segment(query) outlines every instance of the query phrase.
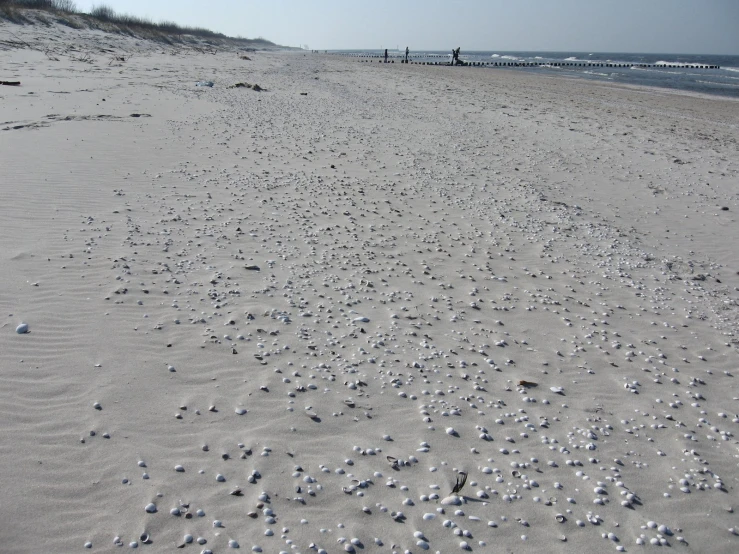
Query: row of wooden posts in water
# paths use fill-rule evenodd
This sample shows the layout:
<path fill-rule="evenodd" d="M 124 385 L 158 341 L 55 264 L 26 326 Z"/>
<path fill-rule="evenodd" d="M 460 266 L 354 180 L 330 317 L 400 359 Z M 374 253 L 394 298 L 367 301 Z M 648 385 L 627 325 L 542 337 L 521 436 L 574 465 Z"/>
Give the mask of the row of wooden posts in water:
<path fill-rule="evenodd" d="M 521 61 L 503 62 L 488 62 L 476 61 L 474 62 L 460 62 L 459 65 L 485 67 L 580 67 L 643 68 L 650 68 L 707 69 L 720 69 L 719 65 L 687 64 L 658 64 L 591 62 L 583 61 L 541 62 L 525 62 Z M 395 63 L 394 59 L 385 60 L 383 55 L 346 54 L 351 57 L 357 57 L 362 62 L 373 62 L 375 58 L 380 63 Z M 445 66 L 450 65 L 450 61 L 414 61 L 401 58 L 399 62 L 420 65 L 436 65 Z M 444 58 L 448 60 L 448 55 L 433 55 L 423 56 L 423 59 L 434 58 Z"/>

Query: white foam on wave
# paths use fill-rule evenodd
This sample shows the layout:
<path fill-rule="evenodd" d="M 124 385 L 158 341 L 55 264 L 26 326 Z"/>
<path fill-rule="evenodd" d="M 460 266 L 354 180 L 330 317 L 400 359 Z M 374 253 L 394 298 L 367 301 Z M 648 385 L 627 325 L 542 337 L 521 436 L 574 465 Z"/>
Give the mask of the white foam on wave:
<path fill-rule="evenodd" d="M 612 74 L 586 70 L 581 73 L 587 74 L 612 78 Z"/>
<path fill-rule="evenodd" d="M 739 68 L 731 67 L 723 67 L 720 69 L 723 69 L 727 71 L 734 72 L 739 72 Z"/>
<path fill-rule="evenodd" d="M 572 57 L 565 58 L 565 61 L 576 61 L 578 60 L 577 57 L 572 56 Z"/>
<path fill-rule="evenodd" d="M 670 70 L 663 69 L 659 68 L 650 68 L 642 67 L 632 66 L 628 69 L 635 71 L 651 72 L 658 73 L 664 75 L 670 74 L 673 75 L 678 75 L 685 76 L 686 74 L 685 72 Z"/>
<path fill-rule="evenodd" d="M 730 87 L 739 88 L 739 84 L 728 83 L 722 82 L 715 82 L 711 81 L 697 80 L 696 82 L 703 84 L 707 84 L 716 85 L 724 87 Z"/>
<path fill-rule="evenodd" d="M 500 58 L 500 55 L 496 54 L 492 54 L 491 57 L 492 58 Z"/>
<path fill-rule="evenodd" d="M 518 60 L 522 58 L 520 58 L 515 56 L 506 55 L 502 56 L 503 59 Z"/>
<path fill-rule="evenodd" d="M 673 65 L 683 67 L 699 67 L 707 65 L 712 65 L 707 63 L 692 63 L 663 61 L 661 60 L 654 63 L 654 65 Z"/>

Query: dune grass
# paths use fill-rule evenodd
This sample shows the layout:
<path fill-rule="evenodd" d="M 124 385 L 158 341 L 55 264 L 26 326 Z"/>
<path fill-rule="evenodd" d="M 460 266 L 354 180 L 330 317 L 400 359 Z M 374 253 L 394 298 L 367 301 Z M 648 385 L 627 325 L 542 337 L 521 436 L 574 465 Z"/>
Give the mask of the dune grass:
<path fill-rule="evenodd" d="M 200 27 L 183 26 L 171 21 L 155 22 L 149 19 L 134 15 L 117 13 L 113 8 L 104 4 L 94 5 L 88 14 L 79 12 L 74 0 L 0 0 L 0 18 L 16 23 L 33 24 L 32 20 L 25 16 L 24 10 L 35 10 L 54 14 L 58 22 L 79 28 L 85 24 L 90 27 L 123 34 L 135 34 L 143 32 L 148 35 L 147 38 L 164 39 L 188 35 L 205 39 L 224 39 L 256 43 L 266 46 L 275 46 L 275 44 L 260 37 L 256 39 L 235 38 Z"/>
<path fill-rule="evenodd" d="M 0 0 L 0 18 L 4 15 L 11 15 L 16 16 L 20 15 L 19 11 L 23 9 L 33 9 L 46 11 L 72 14 L 77 12 L 76 3 L 72 0 Z"/>

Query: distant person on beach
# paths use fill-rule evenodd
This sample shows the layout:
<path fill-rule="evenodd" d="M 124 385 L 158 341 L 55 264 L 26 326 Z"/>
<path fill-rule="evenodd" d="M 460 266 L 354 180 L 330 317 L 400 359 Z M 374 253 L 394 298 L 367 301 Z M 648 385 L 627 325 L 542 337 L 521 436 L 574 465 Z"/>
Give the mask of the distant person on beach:
<path fill-rule="evenodd" d="M 405 62 L 408 63 L 409 49 L 410 48 L 406 47 L 405 52 Z"/>
<path fill-rule="evenodd" d="M 386 64 L 388 60 L 388 51 L 386 48 L 384 54 L 384 60 Z"/>
<path fill-rule="evenodd" d="M 453 49 L 452 52 L 452 58 L 451 65 L 455 65 L 460 63 L 459 58 L 459 56 L 461 48 L 459 46 L 457 49 Z"/>

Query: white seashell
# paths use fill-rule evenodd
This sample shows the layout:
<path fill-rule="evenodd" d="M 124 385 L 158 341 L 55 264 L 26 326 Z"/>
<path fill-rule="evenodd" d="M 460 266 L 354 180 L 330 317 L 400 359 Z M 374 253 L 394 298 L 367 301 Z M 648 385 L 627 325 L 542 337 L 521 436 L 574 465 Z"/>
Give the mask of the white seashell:
<path fill-rule="evenodd" d="M 243 415 L 247 413 L 247 410 L 242 408 L 236 408 L 235 411 L 235 413 L 239 415 Z"/>
<path fill-rule="evenodd" d="M 365 317 L 358 317 L 354 319 L 353 322 L 358 323 L 367 323 L 371 320 L 369 318 Z"/>
<path fill-rule="evenodd" d="M 462 504 L 462 501 L 459 496 L 455 495 L 450 495 L 450 496 L 443 498 L 440 502 L 441 505 L 451 505 L 458 506 Z"/>
<path fill-rule="evenodd" d="M 231 539 L 230 541 L 229 539 L 228 545 L 230 548 L 234 548 L 235 549 L 239 548 L 239 543 L 235 540 Z"/>
<path fill-rule="evenodd" d="M 214 520 L 213 523 L 213 527 L 215 527 L 219 528 L 223 527 L 222 521 L 220 520 Z"/>
<path fill-rule="evenodd" d="M 178 464 L 174 466 L 174 470 L 177 472 L 184 472 L 185 470 L 183 466 Z"/>
<path fill-rule="evenodd" d="M 25 323 L 20 323 L 16 328 L 16 333 L 21 334 L 25 334 L 29 332 L 29 325 Z"/>
<path fill-rule="evenodd" d="M 452 427 L 448 427 L 446 430 L 446 433 L 451 436 L 459 436 L 458 432 Z"/>
<path fill-rule="evenodd" d="M 555 386 L 549 388 L 551 389 L 550 390 L 555 393 L 561 394 L 565 391 L 563 387 Z"/>
<path fill-rule="evenodd" d="M 146 505 L 145 510 L 148 513 L 155 513 L 157 512 L 157 508 L 155 504 L 154 503 L 150 503 Z"/>
<path fill-rule="evenodd" d="M 226 480 L 226 478 L 221 474 L 217 474 L 216 476 L 216 480 L 219 482 L 225 482 Z"/>

